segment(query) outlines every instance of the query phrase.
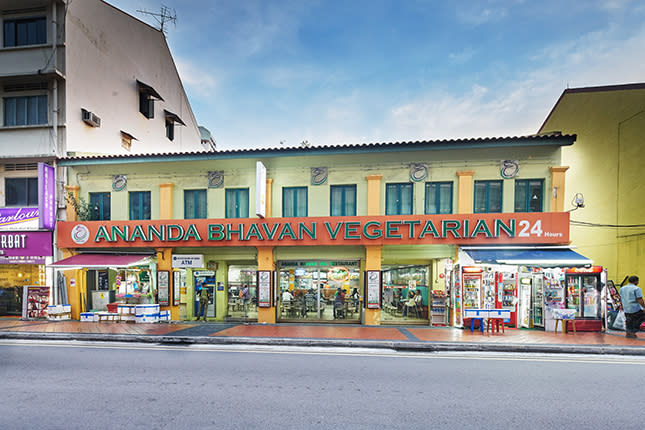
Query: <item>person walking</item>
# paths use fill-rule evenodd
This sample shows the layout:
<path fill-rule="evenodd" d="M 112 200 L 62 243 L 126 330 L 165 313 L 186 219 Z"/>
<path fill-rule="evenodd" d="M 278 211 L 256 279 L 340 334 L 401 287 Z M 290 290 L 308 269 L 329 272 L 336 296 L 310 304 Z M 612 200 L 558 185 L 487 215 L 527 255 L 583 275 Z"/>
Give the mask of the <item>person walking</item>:
<path fill-rule="evenodd" d="M 638 286 L 639 280 L 638 276 L 630 276 L 628 279 L 628 284 L 620 288 L 620 293 L 622 305 L 625 314 L 626 322 L 626 338 L 637 338 L 636 334 L 640 329 L 641 324 L 645 321 L 645 305 L 643 298 L 642 290 Z"/>
<path fill-rule="evenodd" d="M 198 284 L 202 286 L 201 289 L 199 299 L 199 311 L 197 315 L 197 320 L 198 322 L 203 312 L 203 320 L 206 321 L 207 308 L 209 301 L 209 296 L 207 287 L 202 284 Z"/>

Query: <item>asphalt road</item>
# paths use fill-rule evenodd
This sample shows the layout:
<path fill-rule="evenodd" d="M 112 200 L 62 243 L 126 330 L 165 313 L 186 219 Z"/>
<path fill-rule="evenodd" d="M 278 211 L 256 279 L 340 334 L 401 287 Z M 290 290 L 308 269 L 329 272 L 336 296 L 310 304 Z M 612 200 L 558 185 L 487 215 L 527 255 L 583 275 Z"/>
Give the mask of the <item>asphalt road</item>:
<path fill-rule="evenodd" d="M 461 428 L 484 429 L 620 429 L 643 428 L 642 410 L 645 381 L 645 359 L 631 357 L 433 353 L 397 353 L 384 350 L 192 346 L 160 346 L 137 344 L 105 344 L 2 341 L 0 345 L 0 378 L 3 398 L 0 404 L 0 429 L 254 429 L 456 429 Z"/>

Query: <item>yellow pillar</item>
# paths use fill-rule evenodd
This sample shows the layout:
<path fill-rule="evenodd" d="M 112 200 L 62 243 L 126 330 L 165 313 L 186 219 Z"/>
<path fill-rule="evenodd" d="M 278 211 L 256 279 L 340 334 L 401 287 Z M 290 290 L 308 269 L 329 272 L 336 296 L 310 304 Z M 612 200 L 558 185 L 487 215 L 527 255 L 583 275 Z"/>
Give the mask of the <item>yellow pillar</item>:
<path fill-rule="evenodd" d="M 173 219 L 173 191 L 174 183 L 165 183 L 159 184 L 160 190 L 160 219 Z"/>
<path fill-rule="evenodd" d="M 73 198 L 78 203 L 78 197 L 80 186 L 65 186 L 66 208 L 66 217 L 67 221 L 77 221 L 77 215 L 73 205 L 69 201 L 70 198 Z M 70 195 L 71 192 L 71 197 Z"/>
<path fill-rule="evenodd" d="M 273 254 L 274 248 L 273 246 L 257 246 L 257 260 L 258 270 L 269 271 L 273 272 L 275 269 L 274 258 Z M 266 308 L 262 308 L 258 307 L 258 323 L 263 323 L 276 324 L 276 303 L 273 303 L 273 306 Z M 274 284 L 273 289 L 278 288 L 278 286 Z"/>
<path fill-rule="evenodd" d="M 368 198 L 367 215 L 381 215 L 380 198 L 381 194 L 380 191 L 380 187 L 382 175 L 367 175 L 366 178 L 368 182 L 367 196 Z"/>
<path fill-rule="evenodd" d="M 272 217 L 272 189 L 273 179 L 266 179 L 266 186 L 265 213 L 265 217 L 270 218 L 268 217 Z"/>
<path fill-rule="evenodd" d="M 367 215 L 381 215 L 381 185 L 382 175 L 367 175 L 368 187 L 367 194 L 368 198 Z M 382 245 L 366 245 L 365 248 L 366 255 L 365 270 L 381 270 L 381 261 Z M 369 309 L 365 308 L 365 325 L 380 325 L 380 321 L 381 313 L 380 309 Z M 367 296 L 362 299 L 367 302 Z"/>
<path fill-rule="evenodd" d="M 469 214 L 473 213 L 473 179 L 474 171 L 458 171 L 457 173 L 458 179 L 458 196 L 457 213 L 462 214 Z"/>
<path fill-rule="evenodd" d="M 157 270 L 165 270 L 169 272 L 170 291 L 169 292 L 169 306 L 160 306 L 160 310 L 170 310 L 172 320 L 179 320 L 179 307 L 173 305 L 174 301 L 174 287 L 173 283 L 174 281 L 172 265 L 172 248 L 156 248 L 156 256 Z"/>
<path fill-rule="evenodd" d="M 550 168 L 551 176 L 552 191 L 551 196 L 551 203 L 550 212 L 564 212 L 565 184 L 565 174 L 569 167 L 567 166 L 559 166 Z"/>

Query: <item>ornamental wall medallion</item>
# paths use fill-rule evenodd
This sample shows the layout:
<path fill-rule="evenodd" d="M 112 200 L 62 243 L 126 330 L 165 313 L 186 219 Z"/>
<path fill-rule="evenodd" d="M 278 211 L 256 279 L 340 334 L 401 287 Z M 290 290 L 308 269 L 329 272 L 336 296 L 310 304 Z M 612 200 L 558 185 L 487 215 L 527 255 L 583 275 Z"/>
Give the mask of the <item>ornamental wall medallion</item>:
<path fill-rule="evenodd" d="M 320 185 L 324 184 L 327 180 L 328 176 L 328 167 L 312 167 L 311 170 L 311 185 Z"/>
<path fill-rule="evenodd" d="M 429 170 L 426 164 L 419 163 L 415 163 L 410 165 L 409 174 L 411 181 L 416 182 L 422 181 L 426 179 L 428 175 Z"/>
<path fill-rule="evenodd" d="M 502 178 L 507 179 L 511 179 L 515 177 L 519 172 L 519 168 L 520 168 L 518 160 L 501 160 L 500 165 L 500 174 Z"/>
<path fill-rule="evenodd" d="M 208 174 L 208 188 L 220 188 L 223 186 L 224 178 L 224 171 L 209 171 Z"/>
<path fill-rule="evenodd" d="M 125 190 L 127 185 L 127 176 L 125 175 L 115 175 L 113 176 L 112 185 L 112 189 L 117 192 L 120 191 Z"/>

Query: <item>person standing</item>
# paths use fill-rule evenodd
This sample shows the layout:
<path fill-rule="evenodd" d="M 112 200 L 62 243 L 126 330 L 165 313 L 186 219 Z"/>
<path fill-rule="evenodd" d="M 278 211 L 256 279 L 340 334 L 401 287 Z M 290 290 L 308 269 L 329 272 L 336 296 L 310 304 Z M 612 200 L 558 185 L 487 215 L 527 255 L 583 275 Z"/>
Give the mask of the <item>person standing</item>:
<path fill-rule="evenodd" d="M 201 289 L 199 299 L 199 311 L 197 315 L 197 320 L 198 322 L 203 312 L 203 320 L 206 321 L 207 308 L 209 301 L 209 296 L 207 287 L 202 284 L 199 285 L 201 285 Z"/>
<path fill-rule="evenodd" d="M 247 305 L 250 299 L 250 294 L 248 285 L 245 284 L 241 292 L 243 303 L 244 317 L 247 318 Z"/>
<path fill-rule="evenodd" d="M 628 284 L 620 288 L 620 293 L 622 305 L 625 314 L 626 322 L 626 338 L 637 338 L 636 334 L 639 330 L 641 325 L 645 319 L 645 305 L 643 298 L 642 290 L 638 287 L 639 279 L 637 276 L 630 276 L 628 279 Z"/>

